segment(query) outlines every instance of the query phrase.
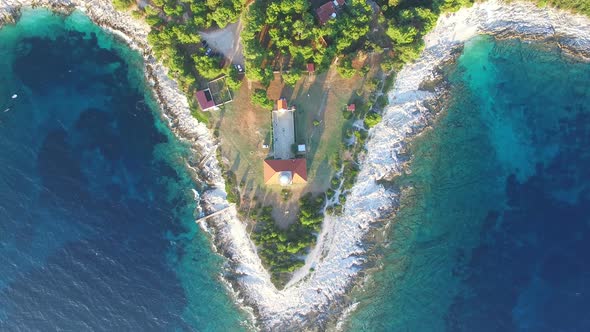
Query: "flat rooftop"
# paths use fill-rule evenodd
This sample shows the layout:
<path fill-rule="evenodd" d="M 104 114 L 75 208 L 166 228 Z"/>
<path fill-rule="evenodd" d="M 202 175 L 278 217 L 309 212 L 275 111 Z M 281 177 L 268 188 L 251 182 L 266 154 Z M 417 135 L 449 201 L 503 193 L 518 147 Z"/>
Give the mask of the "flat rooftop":
<path fill-rule="evenodd" d="M 273 154 L 275 159 L 289 159 L 293 158 L 292 145 L 295 144 L 294 115 L 294 111 L 282 109 L 283 110 L 278 110 L 272 111 L 273 144 Z"/>

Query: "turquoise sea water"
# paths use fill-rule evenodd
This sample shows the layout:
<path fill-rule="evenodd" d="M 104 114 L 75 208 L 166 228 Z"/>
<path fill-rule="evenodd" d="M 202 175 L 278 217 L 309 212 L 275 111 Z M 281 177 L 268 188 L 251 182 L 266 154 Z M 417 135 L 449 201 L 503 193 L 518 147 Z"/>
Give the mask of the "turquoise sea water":
<path fill-rule="evenodd" d="M 43 10 L 26 11 L 17 25 L 0 28 L 0 331 L 84 331 L 88 330 L 107 331 L 241 331 L 246 318 L 218 280 L 223 260 L 211 252 L 209 241 L 193 221 L 196 205 L 191 189 L 196 187 L 183 165 L 189 153 L 188 147 L 176 140 L 160 118 L 143 80 L 142 58 L 138 54 L 99 29 L 79 12 L 65 18 Z"/>
<path fill-rule="evenodd" d="M 196 187 L 183 165 L 190 151 L 162 124 L 143 80 L 141 57 L 91 23 L 79 12 L 64 18 L 43 10 L 25 11 L 18 25 L 0 28 L 0 330 L 217 331 L 243 331 L 246 318 L 217 279 L 224 261 L 210 251 L 209 241 L 193 222 L 196 207 L 191 189 Z M 445 69 L 452 84 L 452 101 L 433 129 L 411 143 L 412 173 L 397 180 L 398 185 L 412 188 L 403 195 L 402 207 L 393 224 L 383 260 L 384 269 L 375 275 L 372 286 L 357 297 L 361 304 L 348 323 L 351 331 L 590 331 L 590 258 L 590 105 L 590 65 L 568 58 L 554 47 L 480 37 L 469 42 L 457 64 Z"/>
<path fill-rule="evenodd" d="M 563 55 L 555 46 L 509 40 L 499 41 L 489 37 L 478 37 L 468 42 L 457 63 L 446 68 L 446 74 L 451 83 L 451 103 L 432 129 L 411 143 L 412 173 L 397 179 L 397 184 L 408 189 L 403 195 L 402 205 L 389 234 L 390 241 L 384 249 L 383 269 L 374 276 L 372 284 L 365 293 L 356 295 L 360 306 L 350 319 L 349 331 L 590 331 L 590 325 L 590 160 L 590 65 Z"/>

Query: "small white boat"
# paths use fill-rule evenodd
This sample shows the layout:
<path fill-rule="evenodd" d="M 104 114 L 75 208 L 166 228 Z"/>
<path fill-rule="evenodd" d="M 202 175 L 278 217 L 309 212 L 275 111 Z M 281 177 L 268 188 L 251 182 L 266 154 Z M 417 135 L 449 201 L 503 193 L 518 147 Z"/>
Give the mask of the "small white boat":
<path fill-rule="evenodd" d="M 12 97 L 12 99 L 15 99 L 19 96 L 17 94 L 13 94 Z"/>
<path fill-rule="evenodd" d="M 4 110 L 4 113 L 8 112 L 9 110 L 10 112 L 10 108 L 8 108 Z"/>

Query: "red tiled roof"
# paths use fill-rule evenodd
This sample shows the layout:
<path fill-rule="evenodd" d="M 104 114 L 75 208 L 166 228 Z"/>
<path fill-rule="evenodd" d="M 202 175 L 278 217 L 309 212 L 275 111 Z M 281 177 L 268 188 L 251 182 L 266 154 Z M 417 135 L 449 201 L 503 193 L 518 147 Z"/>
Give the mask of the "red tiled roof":
<path fill-rule="evenodd" d="M 302 158 L 297 159 L 281 160 L 264 160 L 264 180 L 265 184 L 279 184 L 279 176 L 280 172 L 288 171 L 292 172 L 292 180 L 294 184 L 305 184 L 307 180 L 306 159 Z"/>
<path fill-rule="evenodd" d="M 288 108 L 287 102 L 285 98 L 280 98 L 282 99 L 278 99 L 276 105 L 277 110 L 286 109 L 284 110 L 288 109 L 287 106 Z"/>
<path fill-rule="evenodd" d="M 207 90 L 203 90 L 197 91 L 195 95 L 198 102 L 202 110 L 204 111 L 215 106 L 215 102 L 213 100 L 210 90 L 206 89 Z"/>
<path fill-rule="evenodd" d="M 334 0 L 337 2 L 338 6 L 341 6 L 345 4 L 345 0 Z"/>
<path fill-rule="evenodd" d="M 307 66 L 307 70 L 309 73 L 313 73 L 315 71 L 315 67 L 313 63 L 308 63 Z"/>
<path fill-rule="evenodd" d="M 354 112 L 355 110 L 355 104 L 349 104 L 347 107 L 348 111 Z"/>
<path fill-rule="evenodd" d="M 335 15 L 336 11 L 335 4 L 331 1 L 329 1 L 317 9 L 316 11 L 320 24 L 324 24 L 329 20 L 331 19 L 333 15 Z"/>

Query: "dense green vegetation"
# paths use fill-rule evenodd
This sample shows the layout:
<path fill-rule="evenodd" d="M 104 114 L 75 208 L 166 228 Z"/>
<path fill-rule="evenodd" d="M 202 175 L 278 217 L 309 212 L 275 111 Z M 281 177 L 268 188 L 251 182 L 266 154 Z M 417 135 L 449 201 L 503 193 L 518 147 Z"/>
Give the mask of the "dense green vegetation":
<path fill-rule="evenodd" d="M 237 71 L 232 66 L 224 67 L 223 58 L 214 54 L 206 54 L 207 48 L 201 41 L 199 31 L 214 27 L 223 28 L 229 23 L 237 21 L 245 5 L 245 0 L 209 0 L 205 1 L 175 0 L 152 0 L 143 8 L 139 8 L 133 12 L 135 17 L 142 16 L 151 27 L 148 39 L 156 57 L 169 69 L 169 75 L 177 80 L 184 91 L 188 92 L 197 87 L 202 87 L 204 81 L 218 77 L 224 74 L 228 76 L 227 83 L 230 88 L 237 89 L 240 84 Z M 136 2 L 129 0 L 113 0 L 114 5 L 118 10 L 128 8 Z"/>
<path fill-rule="evenodd" d="M 225 190 L 227 194 L 226 198 L 228 202 L 237 204 L 239 207 L 240 203 L 239 196 L 238 185 L 235 173 L 231 171 L 224 171 L 223 174 L 225 181 Z"/>
<path fill-rule="evenodd" d="M 346 54 L 354 51 L 360 42 L 369 31 L 369 24 L 371 17 L 371 7 L 363 0 L 349 0 L 343 8 L 339 9 L 337 18 L 329 21 L 322 26 L 318 23 L 310 4 L 308 0 L 258 0 L 249 7 L 246 26 L 242 34 L 248 78 L 267 84 L 273 79 L 273 69 L 284 71 L 283 80 L 290 85 L 294 85 L 300 77 L 306 63 L 313 62 L 318 70 L 327 68 L 336 54 Z"/>
<path fill-rule="evenodd" d="M 379 113 L 373 112 L 369 112 L 366 116 L 364 120 L 364 123 L 365 127 L 370 128 L 371 128 L 378 124 L 381 120 L 381 116 Z"/>
<path fill-rule="evenodd" d="M 590 16 L 590 2 L 586 0 L 535 0 L 539 6 L 549 6 L 565 10 L 569 10 L 573 12 L 582 14 Z"/>
<path fill-rule="evenodd" d="M 113 0 L 113 6 L 118 10 L 124 10 L 130 7 L 131 7 L 131 5 L 135 3 L 133 0 Z"/>
<path fill-rule="evenodd" d="M 393 57 L 384 62 L 383 66 L 385 70 L 398 69 L 404 64 L 417 58 L 424 47 L 423 36 L 429 32 L 434 26 L 440 14 L 444 12 L 455 11 L 462 7 L 472 5 L 473 0 L 427 0 L 423 1 L 405 0 L 376 0 L 377 4 L 381 7 L 382 13 L 380 20 L 386 27 L 386 33 L 392 42 L 393 50 Z"/>
<path fill-rule="evenodd" d="M 252 94 L 251 99 L 253 104 L 261 107 L 268 110 L 272 110 L 274 106 L 274 103 L 268 98 L 266 90 L 262 89 L 255 89 L 254 93 Z"/>
<path fill-rule="evenodd" d="M 286 230 L 282 230 L 277 227 L 272 217 L 272 207 L 268 207 L 262 208 L 258 215 L 254 218 L 257 222 L 255 230 L 252 234 L 252 238 L 258 247 L 258 252 L 263 262 L 270 272 L 276 285 L 280 280 L 281 274 L 292 272 L 304 264 L 304 256 L 308 250 L 315 242 L 316 238 L 314 234 L 319 231 L 323 216 L 322 210 L 325 202 L 324 194 L 314 197 L 309 193 L 300 198 L 299 202 L 300 210 L 298 216 L 297 222 L 289 226 Z"/>
<path fill-rule="evenodd" d="M 373 17 L 372 9 L 365 0 L 349 0 L 338 12 L 337 17 L 320 26 L 309 0 L 256 0 L 249 8 L 242 37 L 248 77 L 267 85 L 274 77 L 273 70 L 280 70 L 284 83 L 294 86 L 304 72 L 306 63 L 314 63 L 317 71 L 325 70 L 338 57 L 338 73 L 347 79 L 365 73 L 367 68 L 353 67 L 353 61 L 361 51 L 383 52 L 383 47 L 391 46 L 391 57 L 386 57 L 382 65 L 384 70 L 399 69 L 405 63 L 418 57 L 424 46 L 422 37 L 433 28 L 440 14 L 471 5 L 474 0 L 375 0 L 380 8 L 376 22 L 384 28 L 385 44 L 368 40 Z M 240 87 L 240 75 L 235 68 L 225 66 L 221 57 L 209 54 L 198 32 L 210 28 L 222 28 L 238 19 L 248 0 L 151 0 L 145 8 L 134 10 L 134 17 L 143 17 L 152 28 L 148 40 L 156 56 L 169 70 L 170 74 L 187 93 L 203 82 L 225 74 L 227 85 L 234 90 Z M 346 200 L 346 194 L 352 187 L 360 170 L 355 158 L 363 151 L 368 134 L 367 130 L 381 121 L 381 115 L 371 111 L 373 104 L 363 105 L 358 102 L 355 114 L 345 111 L 345 117 L 351 121 L 363 119 L 365 128 L 349 129 L 342 150 L 329 162 L 335 171 L 342 171 L 331 180 L 332 188 L 317 197 L 307 194 L 299 199 L 300 211 L 296 222 L 285 230 L 279 229 L 272 218 L 272 207 L 261 208 L 253 219 L 257 222 L 252 237 L 257 245 L 260 256 L 276 283 L 286 274 L 302 266 L 304 256 L 315 242 L 323 217 L 322 211 L 326 196 L 332 198 L 340 188 L 340 198 L 328 208 L 330 213 L 340 213 Z M 575 0 L 533 0 L 540 6 L 548 5 L 590 15 L 590 2 Z M 225 170 L 227 200 L 240 204 L 238 186 L 235 174 Z M 254 104 L 269 110 L 274 108 L 264 89 L 256 89 L 251 97 Z M 115 7 L 120 10 L 129 8 L 136 3 L 132 0 L 112 0 Z M 382 95 L 375 103 L 376 109 L 381 109 L 388 100 Z M 394 78 L 391 74 L 382 89 L 387 91 Z M 280 196 L 287 201 L 293 194 L 289 191 L 283 191 Z M 193 112 L 203 121 L 208 120 L 202 112 Z M 347 149 L 353 156 L 341 159 Z M 314 127 L 321 123 L 314 119 Z"/>
<path fill-rule="evenodd" d="M 343 58 L 339 65 L 337 69 L 339 74 L 344 78 L 351 78 L 356 74 L 356 70 L 352 67 L 352 60 L 350 57 L 347 57 Z"/>

